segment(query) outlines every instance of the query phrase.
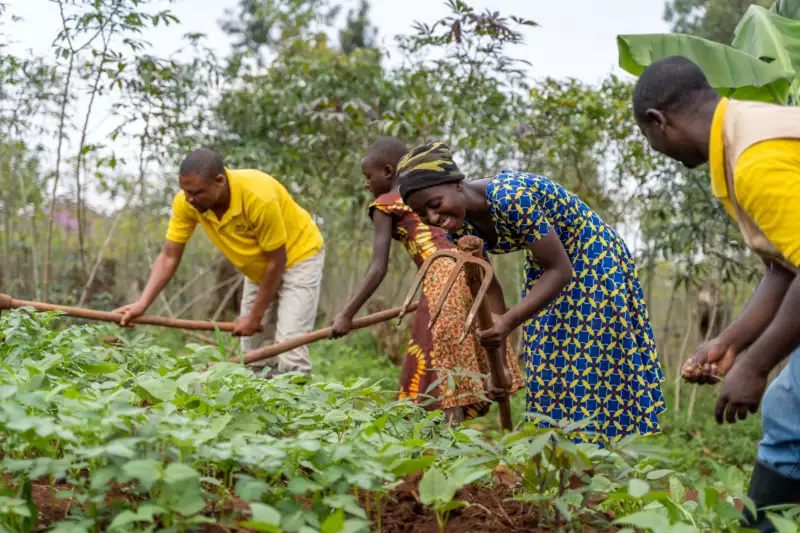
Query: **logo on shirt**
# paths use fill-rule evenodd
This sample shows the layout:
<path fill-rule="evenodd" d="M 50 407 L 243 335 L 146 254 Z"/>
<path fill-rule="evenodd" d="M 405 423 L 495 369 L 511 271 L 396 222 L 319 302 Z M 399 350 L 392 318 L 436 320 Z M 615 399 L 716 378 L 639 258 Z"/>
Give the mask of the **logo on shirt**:
<path fill-rule="evenodd" d="M 254 226 L 244 222 L 237 222 L 235 226 L 235 231 L 238 233 L 252 233 L 254 230 Z"/>

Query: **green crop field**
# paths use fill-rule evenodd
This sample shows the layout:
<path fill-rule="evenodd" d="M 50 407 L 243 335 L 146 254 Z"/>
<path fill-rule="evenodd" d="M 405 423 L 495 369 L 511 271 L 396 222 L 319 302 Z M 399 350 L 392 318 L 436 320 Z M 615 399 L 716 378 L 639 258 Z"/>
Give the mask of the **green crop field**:
<path fill-rule="evenodd" d="M 757 418 L 729 429 L 708 423 L 713 391 L 702 391 L 694 421 L 673 422 L 669 411 L 663 418 L 666 431 L 662 436 L 622 441 L 610 451 L 571 443 L 562 436 L 570 427 L 543 431 L 523 422 L 524 398 L 516 394 L 513 405 L 518 424 L 515 432 L 499 435 L 495 413 L 455 429 L 442 423 L 443 415 L 393 400 L 397 369 L 376 354 L 369 335 L 357 335 L 352 343 L 318 343 L 312 350 L 317 371 L 307 384 L 291 375 L 265 381 L 238 364 L 220 363 L 207 369 L 207 362 L 220 360 L 219 348 L 192 344 L 170 349 L 159 345 L 181 346 L 176 337 L 152 338 L 147 331 L 126 333 L 119 345 L 102 345 L 96 340 L 119 329 L 84 325 L 60 327 L 62 320 L 52 313 L 3 313 L 0 352 L 0 437 L 4 477 L 0 497 L 0 532 L 196 531 L 336 532 L 387 531 L 615 531 L 650 528 L 655 531 L 736 531 L 743 486 L 759 435 Z M 787 512 L 782 531 L 797 531 Z"/>

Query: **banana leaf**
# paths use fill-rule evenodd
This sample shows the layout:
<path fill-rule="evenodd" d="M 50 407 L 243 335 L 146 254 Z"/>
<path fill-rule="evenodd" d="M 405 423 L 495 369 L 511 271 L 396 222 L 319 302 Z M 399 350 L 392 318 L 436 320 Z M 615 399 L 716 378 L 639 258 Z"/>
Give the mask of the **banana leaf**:
<path fill-rule="evenodd" d="M 685 34 L 646 34 L 642 35 L 621 35 L 617 37 L 620 66 L 632 75 L 639 76 L 646 66 L 660 58 L 676 55 L 685 57 L 696 63 L 703 70 L 712 86 L 722 95 L 744 100 L 753 100 L 785 103 L 792 82 L 795 75 L 793 69 L 778 61 L 766 62 L 733 47 Z"/>
<path fill-rule="evenodd" d="M 798 94 L 797 90 L 800 85 L 800 21 L 780 15 L 776 12 L 752 4 L 736 28 L 732 46 L 752 56 L 771 63 L 779 63 L 783 69 L 794 71 L 794 82 L 791 92 L 796 103 Z M 790 6 L 789 2 L 778 8 L 788 10 L 793 7 L 800 13 L 800 0 L 793 0 L 794 6 Z"/>
<path fill-rule="evenodd" d="M 772 6 L 770 10 L 784 17 L 791 19 L 800 20 L 800 0 L 777 0 Z"/>

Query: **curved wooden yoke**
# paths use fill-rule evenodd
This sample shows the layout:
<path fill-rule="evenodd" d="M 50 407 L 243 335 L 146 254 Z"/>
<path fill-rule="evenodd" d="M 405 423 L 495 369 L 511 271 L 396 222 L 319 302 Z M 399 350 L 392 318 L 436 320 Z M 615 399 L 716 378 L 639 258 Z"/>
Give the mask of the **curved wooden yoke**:
<path fill-rule="evenodd" d="M 481 257 L 484 242 L 477 236 L 464 236 L 459 239 L 456 250 L 441 250 L 430 255 L 421 266 L 402 307 L 397 323 L 399 325 L 407 309 L 423 282 L 425 276 L 435 261 L 444 258 L 454 260 L 455 264 L 437 301 L 432 310 L 428 328 L 433 328 L 441 312 L 445 299 L 449 294 L 462 271 L 473 298 L 473 304 L 467 317 L 459 343 L 463 342 L 471 330 L 476 317 L 482 330 L 490 329 L 494 323 L 486 297 L 494 275 L 491 265 Z M 505 358 L 505 349 L 486 348 L 491 370 L 491 378 L 495 388 L 502 391 L 508 391 L 510 386 Z M 502 428 L 509 431 L 513 429 L 509 398 L 507 394 L 497 397 Z"/>
<path fill-rule="evenodd" d="M 431 312 L 428 328 L 432 329 L 440 316 L 445 300 L 451 291 L 460 274 L 467 269 L 467 264 L 477 265 L 483 271 L 481 276 L 482 280 L 463 328 L 459 342 L 463 342 L 471 330 L 479 309 L 485 298 L 493 278 L 493 271 L 491 265 L 486 261 L 474 255 L 482 249 L 482 241 L 479 237 L 465 236 L 458 240 L 458 250 L 441 250 L 433 253 L 424 261 L 415 277 L 410 290 L 403 304 L 397 322 L 398 326 L 406 314 L 406 310 L 422 285 L 425 277 L 434 262 L 443 258 L 448 258 L 455 261 L 455 265 L 447 279 L 445 285 Z M 474 248 L 477 240 L 478 249 Z"/>

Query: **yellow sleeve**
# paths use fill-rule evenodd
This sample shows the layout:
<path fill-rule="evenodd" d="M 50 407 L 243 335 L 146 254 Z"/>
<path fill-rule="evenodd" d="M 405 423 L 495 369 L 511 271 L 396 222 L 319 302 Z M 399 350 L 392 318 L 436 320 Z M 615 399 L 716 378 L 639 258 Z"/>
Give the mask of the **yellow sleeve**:
<path fill-rule="evenodd" d="M 287 243 L 287 234 L 281 209 L 279 200 L 275 194 L 270 194 L 258 201 L 253 203 L 250 207 L 249 217 L 254 226 L 255 235 L 261 249 L 266 252 L 270 252 L 275 250 Z"/>
<path fill-rule="evenodd" d="M 181 190 L 175 195 L 172 205 L 172 212 L 167 231 L 166 239 L 178 243 L 185 243 L 189 241 L 197 224 L 197 220 L 192 211 L 193 210 L 186 200 Z"/>
<path fill-rule="evenodd" d="M 736 195 L 744 211 L 750 215 L 772 244 L 795 266 L 800 266 L 800 141 L 777 140 L 758 143 L 744 152 L 737 163 L 735 174 Z"/>

